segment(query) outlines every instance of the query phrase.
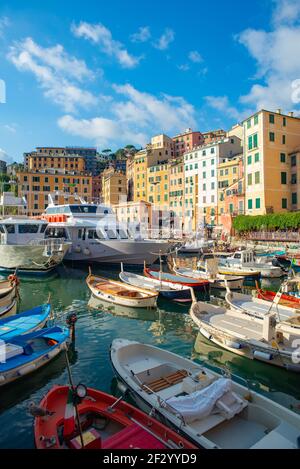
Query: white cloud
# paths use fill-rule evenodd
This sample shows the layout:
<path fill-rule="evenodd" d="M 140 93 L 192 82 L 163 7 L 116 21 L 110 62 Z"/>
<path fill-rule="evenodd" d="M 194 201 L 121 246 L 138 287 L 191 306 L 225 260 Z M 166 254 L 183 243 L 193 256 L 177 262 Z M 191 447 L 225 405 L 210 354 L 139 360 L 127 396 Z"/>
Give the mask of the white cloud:
<path fill-rule="evenodd" d="M 230 117 L 238 122 L 241 118 L 241 114 L 238 110 L 238 109 L 230 105 L 230 104 L 229 100 L 227 96 L 206 96 L 205 99 L 208 105 L 214 109 L 225 115 Z"/>
<path fill-rule="evenodd" d="M 76 106 L 88 107 L 94 104 L 96 100 L 90 92 L 80 88 L 76 82 L 82 82 L 92 78 L 93 76 L 91 72 L 87 67 L 84 61 L 76 59 L 65 52 L 64 48 L 60 45 L 47 48 L 41 47 L 30 38 L 15 43 L 11 48 L 7 57 L 15 66 L 18 70 L 31 72 L 35 77 L 44 91 L 45 96 L 61 106 L 68 112 L 74 112 Z"/>
<path fill-rule="evenodd" d="M 149 26 L 143 26 L 145 27 L 140 27 L 137 32 L 131 35 L 130 38 L 132 42 L 138 43 L 142 42 L 146 42 L 151 38 L 151 34 Z"/>
<path fill-rule="evenodd" d="M 173 30 L 167 27 L 162 35 L 154 45 L 157 49 L 164 50 L 168 49 L 169 46 L 171 42 L 173 42 L 175 38 L 175 34 Z"/>
<path fill-rule="evenodd" d="M 299 0 L 275 0 L 275 9 L 273 13 L 273 22 L 275 26 L 279 24 L 290 24 L 299 19 L 300 11 L 300 4 Z"/>
<path fill-rule="evenodd" d="M 163 94 L 159 97 L 143 92 L 139 91 L 129 84 L 124 85 L 113 85 L 116 97 L 110 100 L 108 109 L 110 113 L 109 117 L 100 115 L 93 118 L 85 119 L 75 118 L 68 115 L 59 119 L 58 124 L 61 129 L 71 134 L 92 140 L 97 144 L 103 144 L 113 140 L 142 145 L 146 144 L 150 136 L 158 132 L 175 133 L 180 131 L 184 128 L 195 126 L 195 109 L 181 97 L 175 97 Z M 123 100 L 119 101 L 119 95 L 123 96 Z"/>
<path fill-rule="evenodd" d="M 199 63 L 203 62 L 203 59 L 199 52 L 195 50 L 191 51 L 190 51 L 188 56 L 191 61 L 195 63 Z"/>
<path fill-rule="evenodd" d="M 179 70 L 184 71 L 188 71 L 190 68 L 191 67 L 187 64 L 181 64 L 183 65 L 179 65 L 178 68 Z"/>
<path fill-rule="evenodd" d="M 4 33 L 4 31 L 8 26 L 9 28 L 10 23 L 9 18 L 5 16 L 1 16 L 0 19 L 0 37 L 2 37 Z"/>
<path fill-rule="evenodd" d="M 4 129 L 12 133 L 16 133 L 17 129 L 15 128 L 17 127 L 16 124 L 6 124 L 5 126 L 4 124 Z"/>
<path fill-rule="evenodd" d="M 255 109 L 266 108 L 268 109 L 281 108 L 286 112 L 292 109 L 294 105 L 292 97 L 292 83 L 296 80 L 300 78 L 300 27 L 299 23 L 300 19 L 300 5 L 299 1 L 285 0 L 277 0 L 275 9 L 273 15 L 273 23 L 274 27 L 271 31 L 248 29 L 239 34 L 237 38 L 240 43 L 246 48 L 251 56 L 256 62 L 256 74 L 254 78 L 261 81 L 253 85 L 248 94 L 240 98 L 240 102 L 249 104 Z"/>
<path fill-rule="evenodd" d="M 85 22 L 81 22 L 77 25 L 73 24 L 71 30 L 76 37 L 83 38 L 88 40 L 100 46 L 102 51 L 109 56 L 114 57 L 119 63 L 122 67 L 127 68 L 133 68 L 137 66 L 142 57 L 136 57 L 130 54 L 129 53 L 121 42 L 114 40 L 110 30 L 100 23 L 96 24 L 93 24 Z"/>
<path fill-rule="evenodd" d="M 1 161 L 5 161 L 8 165 L 9 164 L 13 163 L 13 161 L 12 157 L 8 155 L 6 151 L 0 148 L 0 159 Z"/>

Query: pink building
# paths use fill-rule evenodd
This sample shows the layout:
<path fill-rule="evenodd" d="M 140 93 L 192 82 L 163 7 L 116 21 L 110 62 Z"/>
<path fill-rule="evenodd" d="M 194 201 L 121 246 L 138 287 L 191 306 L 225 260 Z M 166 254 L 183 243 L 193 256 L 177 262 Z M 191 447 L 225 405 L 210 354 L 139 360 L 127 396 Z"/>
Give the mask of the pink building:
<path fill-rule="evenodd" d="M 204 139 L 202 133 L 198 131 L 192 131 L 192 129 L 187 129 L 186 131 L 181 134 L 177 135 L 174 137 L 172 139 L 174 143 L 174 156 L 180 156 L 187 152 L 191 151 L 194 147 L 201 145 L 204 143 Z"/>

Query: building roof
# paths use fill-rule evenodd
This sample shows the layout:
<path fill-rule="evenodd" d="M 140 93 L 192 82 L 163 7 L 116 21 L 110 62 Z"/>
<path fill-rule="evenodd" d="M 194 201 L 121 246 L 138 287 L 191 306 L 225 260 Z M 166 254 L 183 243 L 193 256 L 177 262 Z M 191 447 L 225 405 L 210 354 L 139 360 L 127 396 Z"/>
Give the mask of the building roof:
<path fill-rule="evenodd" d="M 268 112 L 266 113 L 281 115 L 281 116 L 299 120 L 300 119 L 300 115 L 299 117 L 293 115 L 293 116 L 286 114 L 285 114 L 281 112 L 280 113 L 276 111 L 272 111 L 264 109 L 260 109 L 260 110 L 252 114 L 243 120 L 242 119 L 242 123 L 246 122 L 248 120 L 252 117 L 262 112 Z"/>

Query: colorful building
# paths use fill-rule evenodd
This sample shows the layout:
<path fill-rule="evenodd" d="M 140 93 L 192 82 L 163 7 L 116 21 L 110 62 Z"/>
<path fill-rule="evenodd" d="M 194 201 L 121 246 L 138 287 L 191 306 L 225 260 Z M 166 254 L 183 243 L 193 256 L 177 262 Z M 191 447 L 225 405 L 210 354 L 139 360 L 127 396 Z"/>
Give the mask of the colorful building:
<path fill-rule="evenodd" d="M 242 150 L 240 138 L 234 136 L 230 138 L 225 138 L 209 144 L 203 145 L 184 155 L 185 171 L 185 217 L 187 220 L 192 217 L 193 221 L 192 225 L 194 230 L 204 225 L 216 225 L 218 221 L 218 165 L 241 153 Z"/>
<path fill-rule="evenodd" d="M 27 206 L 26 213 L 29 215 L 39 215 L 43 213 L 48 204 L 48 194 L 51 194 L 56 204 L 77 203 L 80 197 L 87 202 L 92 202 L 92 178 L 91 174 L 74 171 L 69 171 L 59 168 L 49 168 L 51 169 L 32 170 L 28 170 L 17 174 L 18 184 L 18 193 L 20 197 L 25 197 L 27 201 Z"/>
<path fill-rule="evenodd" d="M 135 202 L 129 201 L 127 202 L 122 202 L 113 206 L 116 215 L 119 222 L 126 223 L 130 225 L 136 224 L 141 225 L 146 229 L 151 228 L 151 222 L 152 204 L 144 201 Z"/>
<path fill-rule="evenodd" d="M 127 200 L 127 183 L 126 174 L 122 172 L 115 171 L 114 167 L 105 170 L 102 174 L 102 197 L 104 204 L 110 205 L 114 205 L 118 204 Z"/>
<path fill-rule="evenodd" d="M 178 158 L 169 162 L 169 202 L 170 210 L 174 213 L 176 220 L 175 224 L 177 229 L 182 229 L 184 224 L 185 216 L 184 212 L 185 204 L 185 182 L 184 165 L 183 158 Z"/>
<path fill-rule="evenodd" d="M 244 146 L 245 184 L 245 193 L 246 213 L 254 215 L 277 212 L 285 212 L 293 209 L 292 194 L 298 192 L 293 189 L 296 185 L 291 183 L 292 165 L 292 157 L 296 148 L 300 146 L 300 118 L 294 116 L 292 112 L 287 115 L 281 113 L 280 108 L 275 112 L 261 110 L 243 121 L 244 131 Z"/>
<path fill-rule="evenodd" d="M 100 203 L 102 200 L 102 174 L 97 175 L 99 176 L 93 176 L 92 179 L 92 197 L 94 202 L 96 203 Z"/>
<path fill-rule="evenodd" d="M 225 138 L 227 135 L 226 131 L 225 131 L 222 129 L 219 129 L 215 130 L 209 131 L 202 133 L 203 139 L 203 144 L 205 145 L 210 144 L 218 140 Z"/>
<path fill-rule="evenodd" d="M 193 131 L 189 128 L 184 132 L 180 134 L 173 137 L 172 139 L 174 143 L 174 156 L 178 157 L 191 150 L 195 147 L 203 144 L 204 142 L 203 134 L 198 131 Z"/>
<path fill-rule="evenodd" d="M 156 206 L 160 206 L 166 209 L 169 207 L 169 167 L 167 159 L 166 161 L 161 163 L 162 164 L 153 165 L 147 168 L 147 201 L 155 205 Z"/>
<path fill-rule="evenodd" d="M 217 208 L 218 218 L 225 214 L 230 214 L 234 216 L 238 214 L 244 214 L 244 196 L 245 198 L 244 189 L 244 174 L 243 155 L 239 155 L 231 159 L 226 160 L 218 165 L 218 206 Z"/>
<path fill-rule="evenodd" d="M 33 151 L 28 153 L 24 153 L 24 170 L 36 170 L 53 168 L 87 172 L 96 175 L 97 171 L 97 161 L 96 157 L 97 153 L 95 148 L 75 147 L 38 147 Z"/>

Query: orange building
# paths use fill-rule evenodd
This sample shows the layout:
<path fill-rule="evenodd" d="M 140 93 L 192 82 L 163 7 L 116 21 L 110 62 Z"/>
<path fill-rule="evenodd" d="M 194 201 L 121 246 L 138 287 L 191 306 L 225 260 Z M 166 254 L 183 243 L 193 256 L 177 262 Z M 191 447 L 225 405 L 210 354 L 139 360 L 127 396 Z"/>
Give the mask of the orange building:
<path fill-rule="evenodd" d="M 80 197 L 88 202 L 92 202 L 92 178 L 89 174 L 81 173 L 74 171 L 67 171 L 63 169 L 53 169 L 36 171 L 25 171 L 17 174 L 18 184 L 18 190 L 19 196 L 27 198 L 27 206 L 26 213 L 29 215 L 39 215 L 43 213 L 48 204 L 48 194 L 51 194 L 57 204 L 76 203 Z"/>
<path fill-rule="evenodd" d="M 204 140 L 202 133 L 198 131 L 193 131 L 189 128 L 184 132 L 180 134 L 173 137 L 172 139 L 174 143 L 174 156 L 180 156 L 187 152 L 191 151 L 193 148 L 203 144 Z"/>

